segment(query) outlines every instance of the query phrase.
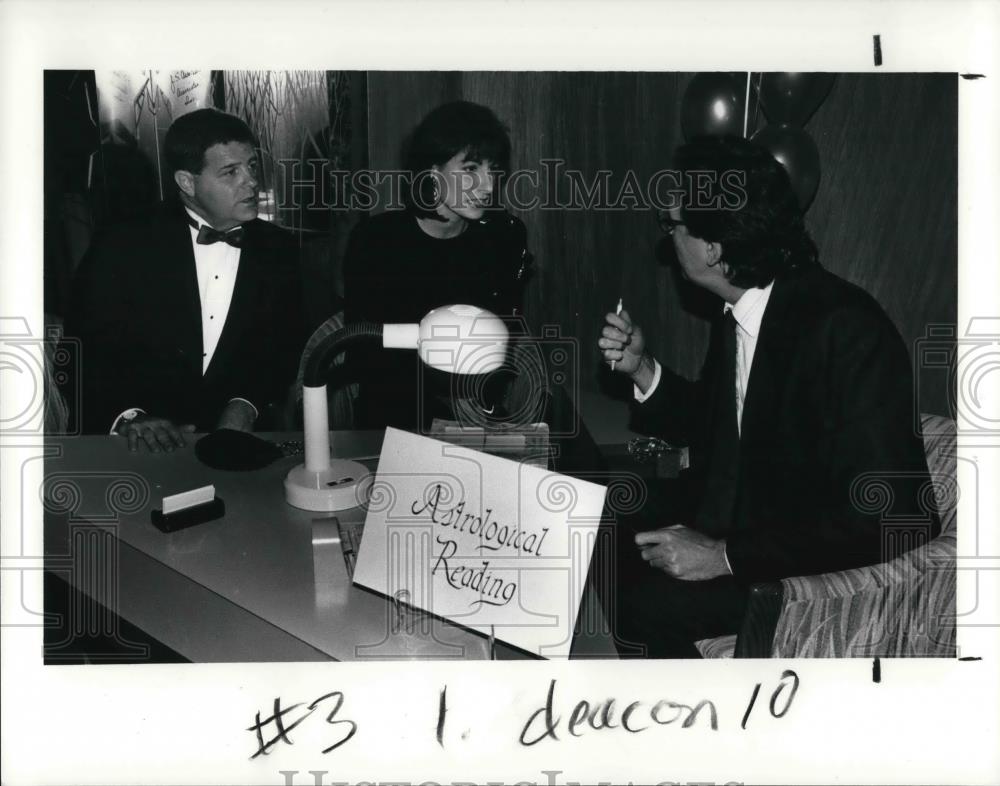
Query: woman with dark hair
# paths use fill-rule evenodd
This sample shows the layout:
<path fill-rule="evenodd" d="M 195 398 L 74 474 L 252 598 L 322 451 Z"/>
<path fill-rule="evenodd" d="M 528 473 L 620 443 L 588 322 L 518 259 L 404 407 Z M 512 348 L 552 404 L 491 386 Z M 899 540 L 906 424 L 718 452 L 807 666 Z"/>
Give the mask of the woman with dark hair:
<path fill-rule="evenodd" d="M 359 224 L 351 234 L 344 260 L 346 322 L 417 323 L 436 306 L 467 304 L 482 307 L 504 318 L 521 314 L 523 290 L 530 262 L 523 223 L 500 209 L 495 176 L 509 165 L 510 141 L 505 127 L 490 109 L 464 100 L 437 107 L 423 119 L 412 134 L 406 147 L 405 210 L 382 213 Z M 388 425 L 414 430 L 427 426 L 432 415 L 451 417 L 447 401 L 453 380 L 420 366 L 416 353 L 399 350 L 379 350 L 365 353 L 355 352 L 349 363 L 361 386 L 354 419 L 356 427 L 379 428 Z M 501 375 L 486 387 L 484 407 L 492 411 L 500 395 Z"/>

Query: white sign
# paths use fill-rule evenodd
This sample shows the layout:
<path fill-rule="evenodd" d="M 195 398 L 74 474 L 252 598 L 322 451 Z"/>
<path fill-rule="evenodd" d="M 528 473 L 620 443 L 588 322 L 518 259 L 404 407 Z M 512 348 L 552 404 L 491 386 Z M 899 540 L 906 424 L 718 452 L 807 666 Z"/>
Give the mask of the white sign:
<path fill-rule="evenodd" d="M 607 490 L 599 485 L 388 427 L 374 484 L 354 576 L 354 582 L 546 658 L 567 658 Z"/>

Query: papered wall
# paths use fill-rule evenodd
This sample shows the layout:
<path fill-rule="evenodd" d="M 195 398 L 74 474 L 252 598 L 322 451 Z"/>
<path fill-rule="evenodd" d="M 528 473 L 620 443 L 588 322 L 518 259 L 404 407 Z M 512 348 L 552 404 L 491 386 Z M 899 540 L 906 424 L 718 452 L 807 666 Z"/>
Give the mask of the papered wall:
<path fill-rule="evenodd" d="M 826 268 L 866 288 L 883 304 L 917 359 L 914 345 L 932 325 L 955 324 L 957 306 L 957 77 L 953 74 L 845 74 L 838 77 L 829 96 L 806 126 L 821 152 L 822 181 L 807 218 Z M 397 168 L 402 138 L 427 111 L 443 101 L 462 98 L 489 105 L 510 127 L 513 146 L 512 167 L 538 170 L 540 199 L 555 202 L 545 182 L 556 166 L 543 160 L 559 159 L 589 182 L 602 170 L 609 170 L 608 191 L 614 196 L 623 186 L 630 170 L 640 185 L 669 163 L 670 150 L 680 141 L 679 107 L 690 73 L 370 72 L 368 80 L 370 166 L 375 170 Z M 564 336 L 577 336 L 581 388 L 628 394 L 603 371 L 594 345 L 604 316 L 621 296 L 634 318 L 645 327 L 652 348 L 661 359 L 688 375 L 696 374 L 706 343 L 705 301 L 678 287 L 671 269 L 657 262 L 656 246 L 661 238 L 652 211 L 544 208 L 513 211 L 525 220 L 538 269 L 527 301 L 527 316 L 535 329 L 555 324 Z M 919 373 L 919 409 L 947 414 L 948 400 L 942 373 Z"/>

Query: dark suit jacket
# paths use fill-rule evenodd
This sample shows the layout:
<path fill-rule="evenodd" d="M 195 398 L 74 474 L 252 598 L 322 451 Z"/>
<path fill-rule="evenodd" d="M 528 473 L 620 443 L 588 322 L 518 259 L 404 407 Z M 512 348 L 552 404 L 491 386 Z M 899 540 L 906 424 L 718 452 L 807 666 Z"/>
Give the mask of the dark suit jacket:
<path fill-rule="evenodd" d="M 80 266 L 65 334 L 81 340 L 81 392 L 78 416 L 85 432 L 106 433 L 118 413 L 135 406 L 180 424 L 193 423 L 201 430 L 211 430 L 228 401 L 236 396 L 251 401 L 265 420 L 268 406 L 281 400 L 294 375 L 305 338 L 296 244 L 291 234 L 257 219 L 245 225 L 245 238 L 227 320 L 208 370 L 202 374 L 202 330 L 198 283 L 189 226 L 179 204 L 168 203 L 150 217 L 113 228 L 97 239 Z"/>
<path fill-rule="evenodd" d="M 924 523 L 934 535 L 939 527 L 933 506 L 922 493 L 930 479 L 914 412 L 914 389 L 908 352 L 895 327 L 875 300 L 859 288 L 817 267 L 776 280 L 763 318 L 744 403 L 735 512 L 732 521 L 709 534 L 727 538 L 727 555 L 736 579 L 746 581 L 773 580 L 792 575 L 807 575 L 878 563 L 894 555 L 886 552 L 883 521 L 887 514 L 912 523 Z M 634 411 L 639 426 L 678 444 L 691 445 L 692 481 L 697 489 L 710 458 L 708 414 L 717 395 L 722 343 L 718 324 L 714 330 L 701 379 L 693 383 L 665 369 L 655 393 Z M 892 501 L 883 511 L 878 503 L 884 491 Z"/>

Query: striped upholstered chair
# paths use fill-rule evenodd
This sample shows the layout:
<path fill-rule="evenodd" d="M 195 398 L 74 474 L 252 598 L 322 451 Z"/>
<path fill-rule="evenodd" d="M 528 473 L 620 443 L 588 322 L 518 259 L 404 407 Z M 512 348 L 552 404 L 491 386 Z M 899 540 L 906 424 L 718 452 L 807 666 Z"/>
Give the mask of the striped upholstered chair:
<path fill-rule="evenodd" d="M 939 537 L 886 563 L 822 575 L 794 577 L 771 583 L 752 586 L 750 605 L 740 634 L 696 642 L 703 657 L 955 657 L 955 582 L 957 478 L 955 422 L 947 418 L 926 414 L 920 419 L 932 485 L 925 502 L 936 505 L 942 522 Z"/>

